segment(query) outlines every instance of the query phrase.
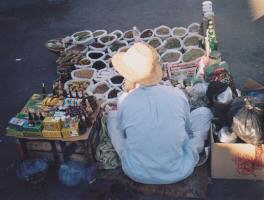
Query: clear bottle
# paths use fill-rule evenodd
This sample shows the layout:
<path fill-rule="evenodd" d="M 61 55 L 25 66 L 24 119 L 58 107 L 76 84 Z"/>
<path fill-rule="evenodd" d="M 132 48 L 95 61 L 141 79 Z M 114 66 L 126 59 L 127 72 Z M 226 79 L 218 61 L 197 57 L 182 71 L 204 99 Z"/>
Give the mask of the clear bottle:
<path fill-rule="evenodd" d="M 135 42 L 141 42 L 142 41 L 140 37 L 140 33 L 139 29 L 135 26 L 133 28 L 133 35 Z"/>

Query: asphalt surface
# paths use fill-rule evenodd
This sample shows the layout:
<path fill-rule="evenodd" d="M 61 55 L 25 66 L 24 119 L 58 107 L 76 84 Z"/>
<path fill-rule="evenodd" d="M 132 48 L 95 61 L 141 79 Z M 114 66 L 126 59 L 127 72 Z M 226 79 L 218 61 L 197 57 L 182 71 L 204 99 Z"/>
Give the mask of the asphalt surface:
<path fill-rule="evenodd" d="M 43 46 L 48 39 L 70 35 L 74 32 L 86 29 L 94 30 L 99 29 L 105 29 L 109 31 L 120 29 L 124 31 L 136 25 L 140 29 L 153 28 L 163 24 L 171 27 L 178 26 L 188 26 L 191 22 L 201 22 L 201 0 L 147 0 L 143 1 L 137 0 L 99 0 L 95 1 L 85 0 L 0 0 L 0 67 L 0 136 L 1 140 L 0 145 L 0 199 L 92 199 L 87 192 L 87 185 L 73 188 L 66 188 L 57 181 L 55 173 L 49 180 L 44 188 L 37 190 L 32 190 L 18 181 L 15 176 L 15 164 L 18 160 L 14 140 L 3 137 L 5 127 L 9 119 L 22 108 L 25 102 L 32 93 L 41 91 L 41 83 L 45 81 L 50 87 L 52 82 L 56 77 L 56 67 L 55 62 L 56 56 L 51 53 Z M 250 77 L 263 83 L 264 66 L 264 16 L 252 22 L 252 15 L 253 11 L 249 5 L 249 0 L 213 0 L 216 15 L 217 33 L 223 58 L 229 63 L 238 88 L 242 87 L 246 79 Z M 242 200 L 251 199 L 259 200 L 264 199 L 263 182 L 215 180 L 209 187 L 208 199 L 238 199 Z M 133 195 L 124 197 L 122 199 L 131 199 Z M 139 199 L 149 199 L 145 197 L 133 197 Z"/>

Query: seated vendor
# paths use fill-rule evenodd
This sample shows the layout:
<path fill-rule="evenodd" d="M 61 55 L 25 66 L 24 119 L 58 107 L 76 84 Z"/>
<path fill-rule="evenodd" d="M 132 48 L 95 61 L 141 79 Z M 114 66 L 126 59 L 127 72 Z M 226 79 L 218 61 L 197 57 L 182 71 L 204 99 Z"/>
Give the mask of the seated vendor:
<path fill-rule="evenodd" d="M 110 112 L 108 116 L 108 128 L 112 143 L 121 160 L 124 173 L 135 181 L 147 184 L 168 184 L 180 181 L 191 175 L 199 159 L 199 152 L 203 150 L 204 140 L 207 136 L 209 129 L 212 116 L 211 111 L 207 108 L 199 108 L 191 113 L 187 97 L 180 89 L 169 86 L 159 85 L 162 78 L 162 69 L 159 62 L 159 56 L 155 49 L 144 43 L 135 43 L 127 52 L 117 53 L 112 59 L 113 66 L 125 79 L 126 83 L 125 87 L 128 92 L 120 97 L 117 111 Z M 193 118 L 196 123 L 191 124 Z"/>

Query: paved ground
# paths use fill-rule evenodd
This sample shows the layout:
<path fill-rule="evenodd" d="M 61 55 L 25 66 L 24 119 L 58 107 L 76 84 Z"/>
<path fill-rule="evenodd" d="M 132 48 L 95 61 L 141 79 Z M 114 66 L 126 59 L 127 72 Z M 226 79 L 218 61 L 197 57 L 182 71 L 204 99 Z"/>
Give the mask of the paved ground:
<path fill-rule="evenodd" d="M 0 132 L 3 133 L 8 119 L 18 111 L 33 92 L 39 92 L 43 81 L 50 85 L 56 77 L 55 66 L 55 56 L 46 50 L 44 46 L 45 41 L 49 39 L 69 35 L 76 31 L 86 29 L 94 30 L 103 28 L 109 31 L 116 29 L 126 30 L 136 25 L 141 29 L 155 27 L 162 24 L 170 26 L 186 26 L 193 22 L 201 20 L 201 0 L 180 0 L 176 1 L 166 0 L 154 0 L 148 1 L 132 0 L 93 0 L 1 0 L 0 5 L 0 23 L 1 27 L 0 48 L 0 64 L 1 68 L 0 79 Z M 256 22 L 252 22 L 249 4 L 249 0 L 213 0 L 217 19 L 217 32 L 224 58 L 229 62 L 238 87 L 240 88 L 249 76 L 263 83 L 264 66 L 264 36 L 263 32 L 264 18 L 260 18 Z M 55 179 L 50 180 L 44 189 L 31 191 L 16 180 L 12 164 L 17 159 L 14 141 L 2 137 L 3 141 L 0 145 L 0 199 L 88 199 L 86 185 L 75 188 L 66 188 L 60 185 Z M 264 199 L 263 182 L 235 181 L 222 181 L 213 181 L 209 188 L 209 199 L 238 199 L 242 200 L 251 199 Z M 17 62 L 16 58 L 22 58 L 21 62 Z"/>

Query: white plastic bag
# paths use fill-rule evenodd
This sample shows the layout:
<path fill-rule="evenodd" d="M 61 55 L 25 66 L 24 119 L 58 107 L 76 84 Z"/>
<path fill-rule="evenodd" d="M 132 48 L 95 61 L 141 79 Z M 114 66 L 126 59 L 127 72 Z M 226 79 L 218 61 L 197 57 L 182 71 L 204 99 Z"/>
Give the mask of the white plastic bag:
<path fill-rule="evenodd" d="M 98 42 L 107 46 L 111 45 L 112 44 L 117 40 L 117 36 L 113 34 L 106 34 L 108 35 L 104 35 L 98 38 Z"/>
<path fill-rule="evenodd" d="M 96 70 L 92 68 L 89 68 L 85 69 L 77 69 L 72 71 L 71 74 L 72 79 L 77 80 L 92 80 L 96 75 Z M 79 73 L 92 73 L 91 77 L 84 78 L 77 75 Z"/>
<path fill-rule="evenodd" d="M 123 35 L 124 40 L 128 41 L 126 42 L 130 42 L 134 41 L 133 32 L 133 30 L 128 30 L 124 32 L 124 37 Z"/>
<path fill-rule="evenodd" d="M 210 129 L 211 125 L 211 121 L 213 117 L 213 115 L 210 109 L 206 107 L 201 107 L 192 111 L 190 115 L 191 129 L 192 133 L 194 137 L 199 137 L 205 140 L 208 138 L 208 133 Z"/>
<path fill-rule="evenodd" d="M 160 59 L 163 64 L 170 63 L 174 63 L 176 64 L 181 62 L 182 60 L 182 53 L 180 51 L 171 49 L 170 50 L 166 50 L 161 56 Z M 170 58 L 168 58 L 170 54 L 177 56 L 174 58 L 176 59 Z"/>
<path fill-rule="evenodd" d="M 182 27 L 176 27 L 172 29 L 172 35 L 180 38 L 184 38 L 188 33 L 188 30 L 186 28 Z"/>
<path fill-rule="evenodd" d="M 225 143 L 235 143 L 237 139 L 237 137 L 235 133 L 230 131 L 229 128 L 230 127 L 222 127 L 217 133 L 218 138 L 220 142 Z"/>
<path fill-rule="evenodd" d="M 205 51 L 203 49 L 196 47 L 184 47 L 186 51 L 183 55 L 182 59 L 183 63 L 190 63 L 194 62 L 198 60 L 205 55 Z"/>
<path fill-rule="evenodd" d="M 153 38 L 149 39 L 148 44 L 155 48 L 157 50 L 158 50 L 163 46 L 163 42 L 160 38 L 156 37 L 151 37 Z M 157 45 L 153 43 L 156 41 L 157 43 Z"/>
<path fill-rule="evenodd" d="M 99 39 L 98 38 L 107 34 L 107 31 L 102 29 L 100 30 L 96 30 L 93 32 L 93 36 L 95 39 Z"/>
<path fill-rule="evenodd" d="M 117 36 L 117 40 L 119 40 L 123 39 L 124 33 L 120 30 L 116 30 L 112 32 L 109 34 L 113 34 Z"/>
<path fill-rule="evenodd" d="M 163 25 L 160 26 L 154 29 L 154 35 L 157 37 L 162 38 L 160 39 L 164 40 L 170 37 L 171 35 L 171 31 L 170 27 Z"/>
<path fill-rule="evenodd" d="M 86 55 L 86 57 L 93 61 L 93 62 L 99 60 L 103 60 L 105 58 L 106 54 L 104 52 L 100 51 L 88 51 Z M 94 55 L 99 55 L 95 57 L 94 56 Z"/>
<path fill-rule="evenodd" d="M 224 92 L 220 93 L 217 97 L 217 102 L 225 104 L 231 102 L 233 99 L 233 93 L 231 88 L 229 87 L 227 87 L 227 88 Z"/>
<path fill-rule="evenodd" d="M 76 44 L 80 44 L 87 45 L 93 42 L 94 40 L 94 38 L 92 32 L 89 30 L 85 30 L 77 32 L 72 35 L 73 43 Z M 83 34 L 87 34 L 86 35 L 82 40 L 81 38 Z"/>
<path fill-rule="evenodd" d="M 200 24 L 196 22 L 191 24 L 187 27 L 189 28 L 187 28 L 189 33 L 199 33 L 200 28 Z"/>
<path fill-rule="evenodd" d="M 88 87 L 87 91 L 88 95 L 91 95 L 96 96 L 94 97 L 98 100 L 106 100 L 105 98 L 105 94 L 109 91 L 111 87 L 110 86 L 108 83 L 109 82 L 103 81 L 101 82 L 99 82 L 95 84 L 90 87 Z M 98 86 L 102 86 L 100 85 L 106 85 L 108 89 L 104 92 L 97 93 L 96 90 Z"/>
<path fill-rule="evenodd" d="M 190 33 L 192 34 L 188 34 L 183 40 L 183 41 L 182 45 L 185 50 L 188 50 L 189 47 L 198 47 L 199 45 L 199 41 L 203 39 L 204 38 L 200 35 L 195 33 Z"/>
<path fill-rule="evenodd" d="M 119 49 L 124 47 L 128 47 L 128 42 L 124 40 L 119 40 L 121 41 L 118 40 L 113 43 L 112 44 L 112 45 L 108 47 L 108 52 L 110 56 L 113 56 Z M 122 47 L 116 48 L 118 49 L 113 49 L 114 44 L 115 45 L 119 45 Z M 122 44 L 123 46 L 121 46 Z"/>
<path fill-rule="evenodd" d="M 86 57 L 87 58 L 82 58 L 77 65 L 76 63 L 75 66 L 75 67 L 79 69 L 88 68 L 92 66 L 93 62 L 92 60 Z M 88 60 L 88 63 L 86 64 L 80 64 L 81 60 L 82 62 L 84 60 Z"/>
<path fill-rule="evenodd" d="M 148 41 L 152 38 L 153 38 L 154 34 L 153 30 L 151 29 L 146 29 L 141 32 L 140 37 L 143 41 L 147 42 Z M 151 34 L 147 36 L 143 34 L 147 34 L 145 33 L 149 33 Z"/>

